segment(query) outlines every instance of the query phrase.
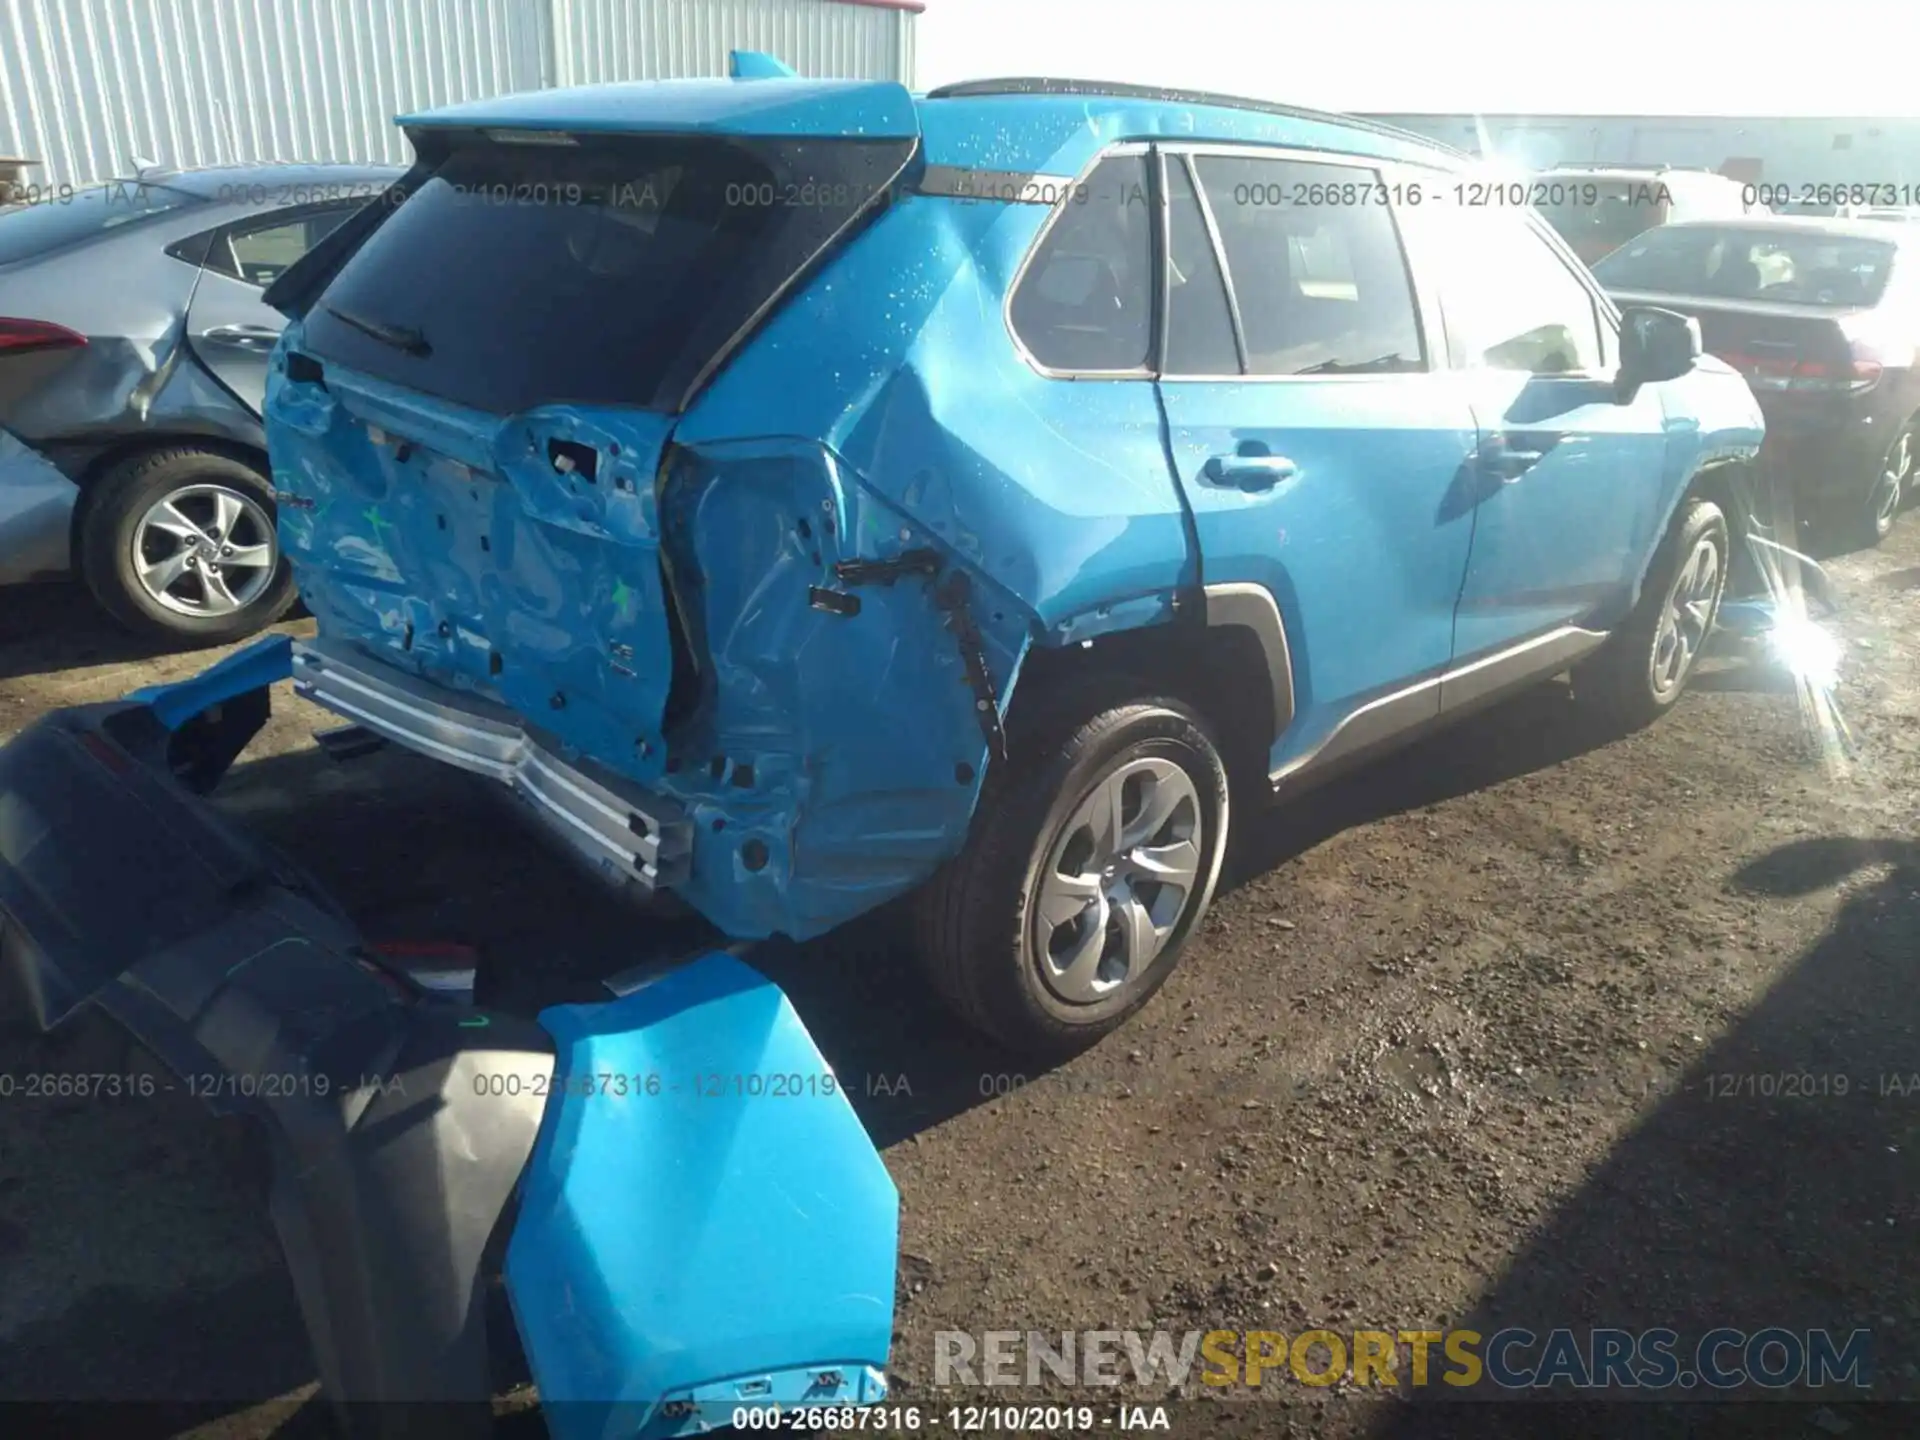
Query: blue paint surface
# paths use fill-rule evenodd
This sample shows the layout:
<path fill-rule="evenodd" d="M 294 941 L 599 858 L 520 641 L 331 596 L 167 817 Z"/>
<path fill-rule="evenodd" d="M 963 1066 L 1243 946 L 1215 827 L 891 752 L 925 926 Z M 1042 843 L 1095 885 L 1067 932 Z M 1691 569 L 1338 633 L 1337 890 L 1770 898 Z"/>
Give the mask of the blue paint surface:
<path fill-rule="evenodd" d="M 898 1200 L 892 1181 L 826 1062 L 780 989 L 730 955 L 713 953 L 609 1004 L 556 1007 L 539 1017 L 557 1043 L 553 1090 L 526 1178 L 504 1268 L 514 1311 L 550 1428 L 560 1440 L 681 1433 L 692 1426 L 660 1408 L 692 1400 L 710 1423 L 739 1403 L 850 1404 L 881 1399 L 893 1323 Z"/>
<path fill-rule="evenodd" d="M 1630 609 L 1678 501 L 1702 464 L 1753 453 L 1759 414 L 1740 377 L 1714 364 L 1616 405 L 1598 382 L 1542 381 L 1446 369 L 1436 328 L 1434 373 L 1258 382 L 1048 378 L 1026 362 L 1009 335 L 1005 302 L 1050 213 L 1045 206 L 919 192 L 918 164 L 1073 177 L 1110 142 L 1163 137 L 1277 144 L 1443 166 L 1456 162 L 1418 141 L 1339 122 L 1120 96 L 914 98 L 895 85 L 786 79 L 746 57 L 740 79 L 605 86 L 476 102 L 421 117 L 422 125 L 921 138 L 900 194 L 821 258 L 679 414 L 557 404 L 507 418 L 465 410 L 328 363 L 323 387 L 272 374 L 265 414 L 278 485 L 311 503 L 281 509 L 283 541 L 320 628 L 424 679 L 510 706 L 558 745 L 680 805 L 693 822 L 693 859 L 681 896 L 732 937 L 816 936 L 913 889 L 963 846 L 992 753 L 982 718 L 1005 716 L 1031 652 L 1171 623 L 1182 591 L 1199 584 L 1255 583 L 1272 593 L 1286 629 L 1297 713 L 1268 754 L 1276 768 L 1309 752 L 1359 708 L 1458 663 L 1567 623 L 1607 629 Z M 978 697 L 929 576 L 853 585 L 837 569 L 920 552 L 968 582 L 988 686 Z M 1476 458 L 1490 436 L 1548 431 L 1556 454 L 1518 485 L 1490 485 Z M 1293 477 L 1262 492 L 1212 482 L 1207 465 L 1253 447 L 1296 462 Z M 598 485 L 555 471 L 544 447 L 560 438 L 601 455 Z"/>
<path fill-rule="evenodd" d="M 127 695 L 127 699 L 146 703 L 167 730 L 174 730 L 212 706 L 291 677 L 292 640 L 284 635 L 268 635 L 234 652 L 187 680 L 138 689 Z"/>

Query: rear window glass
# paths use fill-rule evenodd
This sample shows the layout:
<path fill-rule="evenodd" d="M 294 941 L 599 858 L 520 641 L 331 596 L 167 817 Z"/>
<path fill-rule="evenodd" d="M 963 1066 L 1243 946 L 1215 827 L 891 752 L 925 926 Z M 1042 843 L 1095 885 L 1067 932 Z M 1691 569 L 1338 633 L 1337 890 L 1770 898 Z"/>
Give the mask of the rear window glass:
<path fill-rule="evenodd" d="M 1847 236 L 1711 227 L 1683 227 L 1652 230 L 1594 267 L 1594 274 L 1607 286 L 1623 290 L 1733 299 L 1850 307 L 1877 303 L 1886 286 L 1896 248 L 1888 242 Z"/>
<path fill-rule="evenodd" d="M 69 191 L 52 191 L 17 204 L 0 207 L 0 265 L 47 255 L 127 225 L 198 202 L 197 197 L 152 184 L 126 180 Z"/>
<path fill-rule="evenodd" d="M 1547 177 L 1536 184 L 1536 193 L 1547 201 L 1538 207 L 1543 217 L 1584 258 L 1595 259 L 1664 221 L 1670 208 L 1671 190 L 1658 181 L 1581 181 Z"/>
<path fill-rule="evenodd" d="M 698 373 L 864 205 L 886 187 L 910 152 L 908 142 L 623 137 L 568 145 L 462 141 L 346 262 L 306 317 L 307 349 L 381 378 L 476 409 L 503 414 L 559 402 L 671 409 Z"/>

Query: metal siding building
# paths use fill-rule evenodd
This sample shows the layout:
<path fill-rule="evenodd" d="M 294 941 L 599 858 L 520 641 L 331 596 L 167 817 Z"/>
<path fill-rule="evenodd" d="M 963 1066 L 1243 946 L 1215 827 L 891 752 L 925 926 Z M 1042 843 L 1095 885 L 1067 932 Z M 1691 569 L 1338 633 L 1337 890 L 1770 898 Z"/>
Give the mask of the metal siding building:
<path fill-rule="evenodd" d="M 1754 181 L 1793 187 L 1841 184 L 1866 186 L 1920 199 L 1920 119 L 1863 117 L 1555 116 L 1404 114 L 1376 114 L 1379 118 L 1475 153 L 1488 149 L 1523 165 L 1543 167 L 1562 162 L 1612 162 L 1703 167 Z"/>
<path fill-rule="evenodd" d="M 913 84 L 915 0 L 5 0 L 0 5 L 0 156 L 38 160 L 21 178 L 31 186 L 80 184 L 133 172 L 137 159 L 182 168 L 258 160 L 405 161 L 408 149 L 391 121 L 397 114 L 516 91 L 602 81 L 725 74 L 730 49 L 769 50 L 804 75 L 896 79 Z"/>

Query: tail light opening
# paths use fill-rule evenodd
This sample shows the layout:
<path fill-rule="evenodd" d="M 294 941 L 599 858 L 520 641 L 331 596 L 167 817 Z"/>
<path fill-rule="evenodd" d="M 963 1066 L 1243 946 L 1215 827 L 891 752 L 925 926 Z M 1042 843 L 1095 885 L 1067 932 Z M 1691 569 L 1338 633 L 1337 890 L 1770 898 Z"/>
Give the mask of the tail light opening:
<path fill-rule="evenodd" d="M 1718 357 L 1741 372 L 1756 392 L 1859 393 L 1872 389 L 1885 373 L 1881 357 L 1858 342 L 1852 343 L 1850 360 L 1837 363 L 1794 357 L 1761 356 L 1739 351 L 1721 351 Z"/>
<path fill-rule="evenodd" d="M 50 322 L 24 318 L 0 317 L 0 356 L 86 347 L 87 337 L 66 327 Z"/>

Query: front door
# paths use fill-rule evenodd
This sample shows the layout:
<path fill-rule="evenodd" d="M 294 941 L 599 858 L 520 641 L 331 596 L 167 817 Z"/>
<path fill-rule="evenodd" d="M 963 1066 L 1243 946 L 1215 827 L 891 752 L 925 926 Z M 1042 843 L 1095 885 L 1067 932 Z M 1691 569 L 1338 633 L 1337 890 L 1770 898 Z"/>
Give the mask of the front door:
<path fill-rule="evenodd" d="M 1194 517 L 1205 584 L 1254 583 L 1273 593 L 1285 623 L 1294 669 L 1295 719 L 1269 757 L 1276 775 L 1386 738 L 1438 714 L 1438 677 L 1452 657 L 1454 609 L 1468 555 L 1472 515 L 1452 503 L 1477 436 L 1461 376 L 1446 373 L 1409 274 L 1384 176 L 1364 161 L 1336 163 L 1296 152 L 1169 146 L 1161 154 L 1169 219 L 1169 280 L 1161 390 L 1175 469 Z"/>
<path fill-rule="evenodd" d="M 1569 629 L 1602 632 L 1616 625 L 1630 609 L 1642 563 L 1653 545 L 1667 495 L 1665 417 L 1658 387 L 1645 385 L 1623 403 L 1616 394 L 1617 330 L 1609 308 L 1542 225 L 1521 211 L 1484 209 L 1422 215 L 1411 230 L 1421 265 L 1438 279 L 1451 359 L 1469 383 L 1477 434 L 1475 477 L 1467 498 L 1473 518 L 1472 548 L 1454 632 L 1458 664 L 1470 663 L 1529 646 L 1566 646 Z"/>

